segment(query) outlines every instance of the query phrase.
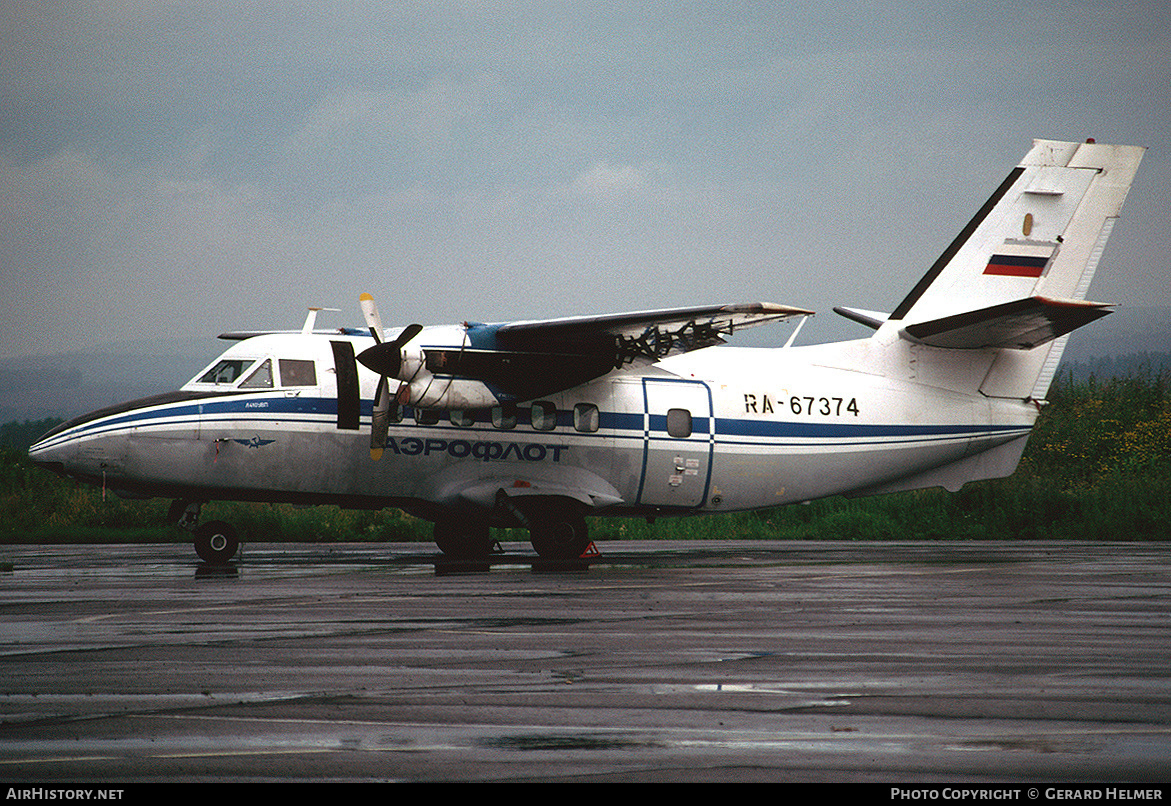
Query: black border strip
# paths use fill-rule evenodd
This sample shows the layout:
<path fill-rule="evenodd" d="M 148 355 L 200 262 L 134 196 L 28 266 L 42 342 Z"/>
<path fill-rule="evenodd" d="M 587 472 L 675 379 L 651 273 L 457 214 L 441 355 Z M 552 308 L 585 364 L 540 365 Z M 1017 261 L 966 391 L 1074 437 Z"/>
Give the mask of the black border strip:
<path fill-rule="evenodd" d="M 910 293 L 888 318 L 891 320 L 902 320 L 971 236 L 975 230 L 987 217 L 1025 170 L 1023 166 L 1016 166 L 989 199 L 916 285 Z"/>
<path fill-rule="evenodd" d="M 38 443 L 65 431 L 95 420 L 141 408 L 200 399 L 209 399 L 244 394 L 255 390 L 217 392 L 211 391 L 173 391 L 133 400 L 99 409 L 76 417 L 53 428 L 39 438 Z"/>

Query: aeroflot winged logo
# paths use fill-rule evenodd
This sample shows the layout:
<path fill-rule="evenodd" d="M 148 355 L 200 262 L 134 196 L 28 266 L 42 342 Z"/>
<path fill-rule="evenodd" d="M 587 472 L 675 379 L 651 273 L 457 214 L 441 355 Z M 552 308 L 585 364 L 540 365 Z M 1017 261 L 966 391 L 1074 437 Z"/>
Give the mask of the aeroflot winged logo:
<path fill-rule="evenodd" d="M 232 441 L 250 448 L 258 448 L 275 442 L 275 440 L 269 439 L 261 439 L 255 436 L 253 438 L 245 440 L 246 439 L 233 439 Z"/>

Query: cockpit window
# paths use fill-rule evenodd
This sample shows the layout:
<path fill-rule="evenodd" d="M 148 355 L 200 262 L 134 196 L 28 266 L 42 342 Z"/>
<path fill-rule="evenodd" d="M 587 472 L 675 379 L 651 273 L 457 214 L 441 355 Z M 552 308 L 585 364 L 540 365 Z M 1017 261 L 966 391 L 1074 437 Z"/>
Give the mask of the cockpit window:
<path fill-rule="evenodd" d="M 253 363 L 255 359 L 226 359 L 220 361 L 199 379 L 198 383 L 221 384 L 233 384 L 247 368 Z"/>
<path fill-rule="evenodd" d="M 273 384 L 272 365 L 270 360 L 265 360 L 245 381 L 241 383 L 240 388 L 245 389 L 259 389 L 272 388 Z"/>
<path fill-rule="evenodd" d="M 279 365 L 282 385 L 287 387 L 292 386 L 316 386 L 317 384 L 314 361 L 310 360 L 292 359 L 279 359 Z"/>

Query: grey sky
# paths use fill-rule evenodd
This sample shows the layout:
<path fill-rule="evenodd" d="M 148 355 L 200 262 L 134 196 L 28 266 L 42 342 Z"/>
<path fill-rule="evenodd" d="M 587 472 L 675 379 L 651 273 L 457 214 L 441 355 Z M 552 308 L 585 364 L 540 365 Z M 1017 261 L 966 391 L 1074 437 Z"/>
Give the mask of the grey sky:
<path fill-rule="evenodd" d="M 301 4 L 286 2 L 3 2 L 0 6 L 0 357 L 80 349 L 95 343 L 156 337 L 201 339 L 231 329 L 299 326 L 309 304 L 343 308 L 321 324 L 360 324 L 358 293 L 373 292 L 387 323 L 493 321 L 761 299 L 818 310 L 806 333 L 826 332 L 835 303 L 887 311 L 897 303 L 1037 137 L 1136 144 L 1150 147 L 1089 296 L 1124 305 L 1171 305 L 1171 14 L 1157 2 L 1029 3 L 855 2 L 809 9 L 762 2 L 644 2 L 625 5 L 491 0 Z"/>

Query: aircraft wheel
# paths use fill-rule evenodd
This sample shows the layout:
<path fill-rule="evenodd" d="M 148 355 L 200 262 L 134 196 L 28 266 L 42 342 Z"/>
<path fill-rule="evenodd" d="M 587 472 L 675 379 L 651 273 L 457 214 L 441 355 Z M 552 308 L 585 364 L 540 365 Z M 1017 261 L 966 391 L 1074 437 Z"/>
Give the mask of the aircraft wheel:
<path fill-rule="evenodd" d="M 434 524 L 434 540 L 441 552 L 451 558 L 466 559 L 477 559 L 487 557 L 491 551 L 491 542 L 487 525 L 472 524 L 472 525 L 450 521 L 441 521 Z"/>
<path fill-rule="evenodd" d="M 575 559 L 581 556 L 589 546 L 588 528 L 583 517 L 554 516 L 534 522 L 530 530 L 530 540 L 537 553 L 542 559 L 553 560 Z"/>
<path fill-rule="evenodd" d="M 236 531 L 231 525 L 221 521 L 210 521 L 198 527 L 195 532 L 194 544 L 196 552 L 200 558 L 209 564 L 216 565 L 224 565 L 235 556 L 238 550 L 239 543 Z"/>

